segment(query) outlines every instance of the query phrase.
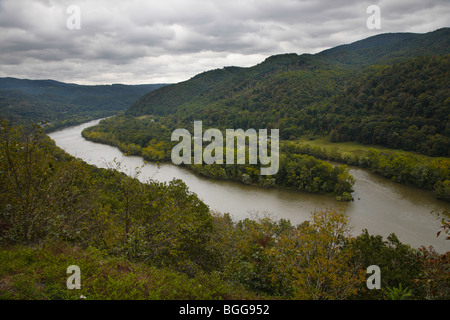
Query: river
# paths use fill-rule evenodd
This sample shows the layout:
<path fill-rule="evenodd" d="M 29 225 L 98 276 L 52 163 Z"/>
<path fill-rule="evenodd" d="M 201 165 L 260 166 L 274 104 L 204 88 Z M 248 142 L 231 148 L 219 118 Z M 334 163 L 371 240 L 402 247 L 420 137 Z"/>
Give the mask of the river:
<path fill-rule="evenodd" d="M 343 207 L 354 228 L 353 233 L 358 236 L 364 228 L 368 230 L 370 234 L 386 236 L 394 232 L 400 240 L 415 248 L 432 245 L 439 252 L 450 251 L 450 240 L 444 240 L 444 236 L 436 237 L 437 232 L 441 229 L 440 217 L 436 214 L 450 209 L 450 204 L 436 199 L 431 192 L 399 184 L 356 167 L 351 167 L 350 172 L 356 181 L 353 194 L 355 202 L 339 202 L 332 196 L 277 189 L 269 189 L 227 181 L 218 181 L 197 176 L 188 170 L 172 164 L 163 164 L 145 163 L 141 157 L 125 156 L 118 148 L 85 140 L 80 134 L 83 129 L 97 124 L 100 120 L 96 120 L 68 128 L 48 134 L 58 146 L 70 154 L 98 167 L 109 167 L 115 159 L 121 161 L 123 171 L 133 175 L 135 168 L 142 166 L 140 177 L 141 181 L 152 179 L 163 182 L 167 182 L 175 178 L 182 179 L 192 192 L 196 193 L 212 210 L 224 213 L 229 213 L 234 220 L 266 215 L 276 218 L 288 219 L 295 225 L 310 218 L 311 212 L 321 209 Z"/>

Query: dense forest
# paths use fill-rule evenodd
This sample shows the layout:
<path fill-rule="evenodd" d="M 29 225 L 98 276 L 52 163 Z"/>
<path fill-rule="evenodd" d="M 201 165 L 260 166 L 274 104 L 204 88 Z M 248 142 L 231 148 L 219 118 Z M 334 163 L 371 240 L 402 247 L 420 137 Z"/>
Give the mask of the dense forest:
<path fill-rule="evenodd" d="M 364 152 L 359 152 L 353 155 L 344 154 L 333 149 L 329 150 L 317 146 L 313 146 L 306 144 L 300 145 L 293 142 L 286 142 L 283 149 L 288 153 L 311 155 L 319 159 L 338 162 L 363 168 L 399 183 L 410 185 L 421 188 L 434 191 L 438 199 L 450 201 L 450 159 L 442 157 L 436 158 L 428 157 L 406 152 L 381 152 L 374 148 L 370 148 Z"/>
<path fill-rule="evenodd" d="M 126 99 L 134 99 L 127 111 L 82 132 L 87 139 L 116 145 L 126 153 L 140 155 L 150 161 L 169 161 L 172 147 L 171 132 L 177 128 L 192 129 L 193 120 L 202 120 L 205 128 L 280 129 L 280 167 L 277 175 L 261 177 L 256 165 L 186 165 L 193 171 L 212 178 L 227 179 L 264 186 L 333 194 L 341 200 L 351 200 L 352 180 L 345 165 L 332 166 L 329 160 L 363 167 L 399 182 L 435 190 L 440 198 L 450 200 L 450 169 L 448 155 L 442 153 L 448 140 L 448 80 L 449 28 L 422 35 L 406 33 L 381 35 L 312 55 L 289 54 L 274 56 L 251 68 L 228 67 L 203 73 L 186 82 L 165 86 L 135 99 L 121 86 L 86 88 L 49 81 L 1 87 L 1 120 L 0 129 L 0 299 L 322 299 L 394 299 L 450 299 L 450 255 L 436 252 L 433 247 L 412 248 L 392 234 L 386 238 L 364 231 L 358 235 L 352 234 L 350 218 L 339 208 L 318 209 L 303 223 L 296 225 L 260 214 L 253 219 L 235 221 L 226 213 L 214 212 L 179 180 L 163 183 L 151 180 L 141 183 L 139 167 L 131 177 L 119 172 L 120 162 L 114 161 L 107 170 L 91 166 L 59 149 L 38 123 L 42 121 L 66 124 L 93 116 L 107 116 L 125 109 Z M 336 142 L 350 140 L 369 144 L 373 143 L 416 151 L 386 153 L 373 149 L 350 156 L 333 150 L 298 143 L 297 138 L 306 133 L 328 137 Z M 77 264 L 83 273 L 81 290 L 68 290 L 66 267 Z M 367 286 L 367 267 L 377 265 L 382 270 L 381 289 L 370 290 Z M 449 238 L 448 213 L 444 212 L 438 236 Z M 98 90 L 103 93 L 89 95 L 85 90 Z"/>
<path fill-rule="evenodd" d="M 344 51 L 350 57 L 346 64 L 335 62 L 330 56 L 332 52 L 342 59 L 343 53 L 336 50 L 315 55 L 303 55 L 289 54 L 270 57 L 260 64 L 251 68 L 226 68 L 203 73 L 186 82 L 149 93 L 138 100 L 127 110 L 127 114 L 135 116 L 146 115 L 167 116 L 166 124 L 175 126 L 201 119 L 207 125 L 223 128 L 233 127 L 242 128 L 278 128 L 282 139 L 293 139 L 309 131 L 316 134 L 331 135 L 332 142 L 355 141 L 365 144 L 383 145 L 388 147 L 414 151 L 431 156 L 449 156 L 450 145 L 449 118 L 450 112 L 449 87 L 450 56 L 449 29 L 445 28 L 418 38 L 408 38 L 407 48 L 393 47 L 393 43 L 399 44 L 387 35 L 377 37 L 376 46 L 372 38 L 350 45 Z M 425 37 L 430 41 L 427 56 L 423 56 L 421 45 Z M 354 55 L 367 56 L 363 65 Z M 377 51 L 376 59 L 371 57 L 370 51 Z M 385 51 L 387 47 L 397 51 Z M 170 98 L 161 100 L 161 95 Z M 172 95 L 179 100 L 171 100 Z"/>
<path fill-rule="evenodd" d="M 0 298 L 5 299 L 81 299 L 161 299 L 449 299 L 449 256 L 424 247 L 416 249 L 401 243 L 393 233 L 386 239 L 365 231 L 356 237 L 351 235 L 350 221 L 340 209 L 324 209 L 312 213 L 310 220 L 295 226 L 286 220 L 274 220 L 265 216 L 233 222 L 228 215 L 213 212 L 178 179 L 166 184 L 150 181 L 143 183 L 138 181 L 139 169 L 132 178 L 116 171 L 121 162 L 114 162 L 109 169 L 99 169 L 63 152 L 37 127 L 13 127 L 2 121 L 0 152 L 0 262 Z M 83 276 L 81 290 L 68 290 L 66 286 L 66 268 L 75 263 L 81 268 Z M 374 263 L 383 270 L 380 290 L 369 290 L 366 285 L 366 268 Z M 443 225 L 444 230 L 448 233 L 448 225 Z"/>
<path fill-rule="evenodd" d="M 436 133 L 445 136 L 445 126 L 448 121 L 448 76 L 448 56 L 450 52 L 450 28 L 445 28 L 424 35 L 408 34 L 384 34 L 332 49 L 313 55 L 284 54 L 270 57 L 258 65 L 248 68 L 227 67 L 202 73 L 187 81 L 150 92 L 139 99 L 125 112 L 129 115 L 136 116 L 148 115 L 168 117 L 166 123 L 169 127 L 179 127 L 195 120 L 202 120 L 204 124 L 219 128 L 237 127 L 242 128 L 278 128 L 283 139 L 293 138 L 308 130 L 327 135 L 339 125 L 349 120 L 335 108 L 343 108 L 350 113 L 352 108 L 358 108 L 365 103 L 376 103 L 377 109 L 372 108 L 367 116 L 377 115 L 396 118 L 412 103 L 411 108 L 417 109 L 408 120 L 416 126 L 427 126 L 432 121 L 436 121 Z M 365 100 L 372 94 L 381 94 L 380 101 Z M 392 110 L 395 99 L 403 111 Z M 352 104 L 343 106 L 349 99 Z M 387 68 L 384 75 L 378 73 Z M 347 97 L 352 91 L 355 97 Z M 388 98 L 388 106 L 383 105 Z M 417 151 L 427 153 L 427 149 Z M 395 64 L 395 69 L 388 69 Z M 421 57 L 438 57 L 433 59 Z M 379 79 L 386 76 L 385 81 Z M 350 136 L 354 141 L 357 137 Z"/>
<path fill-rule="evenodd" d="M 359 77 L 350 83 L 343 93 L 334 98 L 325 108 L 322 113 L 327 115 L 322 124 L 324 130 L 330 130 L 331 141 L 356 141 L 364 144 L 383 145 L 391 148 L 409 150 L 432 156 L 450 156 L 450 82 L 449 78 L 450 68 L 450 55 L 434 57 L 424 57 L 413 59 L 386 67 L 376 67 L 366 70 L 363 76 Z"/>
<path fill-rule="evenodd" d="M 83 132 L 86 139 L 115 145 L 125 152 L 138 155 L 153 161 L 169 161 L 172 146 L 169 133 L 178 128 L 191 128 L 193 121 L 201 120 L 205 126 L 222 129 L 233 128 L 280 129 L 282 169 L 277 176 L 259 181 L 253 173 L 255 168 L 247 166 L 236 171 L 224 166 L 191 167 L 196 173 L 215 178 L 225 178 L 268 186 L 294 187 L 299 190 L 335 193 L 340 200 L 351 200 L 351 177 L 348 177 L 347 190 L 337 191 L 336 184 L 320 177 L 320 172 L 329 177 L 326 171 L 316 170 L 318 183 L 301 181 L 307 174 L 301 154 L 363 167 L 396 181 L 435 191 L 439 199 L 450 200 L 449 152 L 450 148 L 450 86 L 448 74 L 450 70 L 450 28 L 446 28 L 422 35 L 405 33 L 380 35 L 311 55 L 284 54 L 270 57 L 258 65 L 249 68 L 227 67 L 202 73 L 187 81 L 153 91 L 141 97 L 126 110 L 125 115 L 113 118 Z M 372 151 L 349 158 L 339 155 L 325 155 L 305 146 L 293 148 L 286 147 L 286 141 L 293 141 L 306 134 L 329 137 L 331 142 L 353 141 L 361 144 L 387 147 L 412 152 L 407 154 L 379 154 L 377 161 Z M 287 169 L 287 163 L 297 162 L 294 171 Z M 315 165 L 324 167 L 323 163 L 315 159 Z M 292 176 L 297 176 L 299 181 L 293 183 Z M 418 154 L 436 158 L 431 160 Z"/>
<path fill-rule="evenodd" d="M 136 85 L 124 85 L 120 84 L 108 85 L 79 85 L 50 80 L 34 80 L 9 78 L 0 78 L 0 113 L 3 117 L 18 124 L 47 123 L 46 130 L 54 130 L 59 128 L 77 124 L 91 120 L 111 116 L 125 109 L 138 98 L 144 94 L 164 86 L 163 84 Z"/>
<path fill-rule="evenodd" d="M 329 163 L 307 155 L 288 154 L 282 149 L 280 153 L 279 165 L 281 170 L 274 176 L 264 176 L 260 174 L 260 165 L 249 164 L 248 155 L 244 165 L 235 163 L 231 164 L 195 165 L 184 165 L 189 169 L 200 175 L 211 178 L 237 181 L 242 183 L 259 185 L 265 187 L 280 187 L 309 192 L 334 194 L 338 200 L 350 201 L 352 196 L 354 180 L 349 173 L 346 166 L 334 166 Z M 142 117 L 138 119 L 132 117 L 119 115 L 113 118 L 102 120 L 98 126 L 87 128 L 81 133 L 87 139 L 116 146 L 126 154 L 142 156 L 146 160 L 157 162 L 171 161 L 171 151 L 176 143 L 171 141 L 171 132 L 167 127 L 150 117 Z M 226 155 L 226 147 L 222 153 Z M 203 149 L 207 143 L 203 143 Z"/>

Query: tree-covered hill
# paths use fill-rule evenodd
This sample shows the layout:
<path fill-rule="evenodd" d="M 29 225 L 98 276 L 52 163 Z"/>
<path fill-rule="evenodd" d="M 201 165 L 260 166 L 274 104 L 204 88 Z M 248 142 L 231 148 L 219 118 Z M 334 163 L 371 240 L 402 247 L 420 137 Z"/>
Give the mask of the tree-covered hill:
<path fill-rule="evenodd" d="M 433 156 L 450 156 L 450 55 L 435 57 L 424 57 L 413 59 L 386 67 L 376 67 L 369 69 L 361 76 L 352 81 L 348 87 L 320 112 L 327 115 L 323 122 L 325 130 L 331 130 L 331 141 L 355 141 L 365 144 L 374 144 L 414 151 Z"/>
<path fill-rule="evenodd" d="M 450 187 L 448 158 L 419 158 L 414 152 L 433 157 L 447 157 L 450 149 L 450 133 L 449 128 L 450 100 L 449 87 L 450 27 L 425 34 L 400 33 L 396 34 L 383 34 L 315 54 L 285 54 L 269 57 L 259 64 L 249 68 L 227 67 L 202 73 L 189 80 L 153 91 L 140 98 L 126 111 L 125 116 L 115 117 L 83 132 L 87 139 L 115 145 L 125 152 L 142 156 L 148 160 L 157 161 L 170 160 L 170 151 L 173 146 L 170 140 L 170 132 L 177 128 L 191 128 L 194 120 L 202 121 L 204 128 L 213 127 L 223 130 L 229 128 L 280 129 L 282 159 L 299 153 L 352 165 L 358 165 L 399 182 L 434 190 L 440 199 L 450 199 Z M 383 161 L 364 161 L 374 155 L 362 153 L 350 159 L 334 152 L 317 152 L 302 146 L 288 147 L 286 140 L 296 141 L 307 135 L 320 136 L 334 142 L 351 141 L 363 144 L 381 146 L 407 151 L 396 150 L 394 155 L 379 154 Z M 280 178 L 281 173 L 287 172 L 287 162 L 282 161 L 275 185 L 284 185 L 293 176 L 292 172 Z M 231 178 L 222 171 L 202 168 L 197 173 L 216 178 Z M 244 181 L 248 173 L 239 172 L 232 178 Z M 256 177 L 251 182 L 259 183 Z"/>
<path fill-rule="evenodd" d="M 200 74 L 187 81 L 173 85 L 169 85 L 160 89 L 151 96 L 145 95 L 138 100 L 134 105 L 133 113 L 138 114 L 155 114 L 166 115 L 174 112 L 176 107 L 185 103 L 198 96 L 202 95 L 221 81 L 226 80 L 234 75 L 226 69 L 223 70 L 217 69 Z"/>
<path fill-rule="evenodd" d="M 8 78 L 0 78 L 0 113 L 2 118 L 6 118 L 16 123 L 39 122 L 44 121 L 53 123 L 53 127 L 67 125 L 94 118 L 109 116 L 124 110 L 139 97 L 151 91 L 164 86 L 163 84 L 131 85 L 116 84 L 112 85 L 80 85 L 60 82 L 52 80 L 32 80 L 7 77 Z"/>
<path fill-rule="evenodd" d="M 443 28 L 435 31 L 423 34 L 407 33 L 389 33 L 381 34 L 349 44 L 339 46 L 329 49 L 317 54 L 321 59 L 339 65 L 356 69 L 357 68 L 365 67 L 376 64 L 391 64 L 403 61 L 406 59 L 422 56 L 431 56 L 448 54 L 450 49 L 450 28 Z"/>
<path fill-rule="evenodd" d="M 311 55 L 284 54 L 270 57 L 258 65 L 248 68 L 228 67 L 202 73 L 187 81 L 162 88 L 146 94 L 134 103 L 125 113 L 134 116 L 151 115 L 165 117 L 165 124 L 172 128 L 185 126 L 195 120 L 202 120 L 205 125 L 221 128 L 278 128 L 282 139 L 295 138 L 309 131 L 315 134 L 327 135 L 333 132 L 333 141 L 351 140 L 369 144 L 380 144 L 396 148 L 403 148 L 434 156 L 447 156 L 449 133 L 447 127 L 449 110 L 448 61 L 450 50 L 450 28 L 444 28 L 425 34 L 401 33 L 379 35 Z M 422 134 L 419 144 L 402 140 L 402 136 L 412 125 L 410 137 Z M 374 133 L 374 122 L 401 122 Z M 359 136 L 344 133 L 350 122 L 356 124 Z M 360 138 L 361 133 L 370 135 L 370 139 Z M 358 113 L 353 109 L 358 104 Z M 367 96 L 360 95 L 362 89 Z"/>

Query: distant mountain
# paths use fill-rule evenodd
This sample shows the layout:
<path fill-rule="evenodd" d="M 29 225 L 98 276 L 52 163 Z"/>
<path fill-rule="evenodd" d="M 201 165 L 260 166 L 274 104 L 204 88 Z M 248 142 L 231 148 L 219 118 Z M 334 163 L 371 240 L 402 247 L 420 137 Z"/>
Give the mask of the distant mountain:
<path fill-rule="evenodd" d="M 141 96 L 156 89 L 161 88 L 165 84 L 129 85 L 116 84 L 110 85 L 80 85 L 49 80 L 32 80 L 7 77 L 0 79 L 0 114 L 2 118 L 6 118 L 16 123 L 45 121 L 49 122 L 73 120 L 87 118 L 108 116 L 124 110 Z"/>

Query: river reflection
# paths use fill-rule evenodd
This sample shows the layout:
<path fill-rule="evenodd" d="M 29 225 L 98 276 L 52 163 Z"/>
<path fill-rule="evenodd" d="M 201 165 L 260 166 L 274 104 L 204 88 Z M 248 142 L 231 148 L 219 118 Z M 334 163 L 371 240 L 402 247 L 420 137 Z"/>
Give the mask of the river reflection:
<path fill-rule="evenodd" d="M 97 124 L 99 119 L 77 126 L 68 128 L 49 134 L 56 144 L 68 153 L 98 167 L 106 167 L 111 164 L 115 158 L 121 161 L 125 172 L 133 175 L 135 168 L 143 166 L 140 178 L 143 182 L 149 179 L 167 182 L 175 178 L 183 180 L 192 192 L 194 192 L 213 210 L 230 213 L 231 217 L 235 220 L 267 214 L 273 217 L 288 219 L 294 224 L 307 220 L 313 211 L 326 208 L 343 207 L 350 218 L 356 235 L 364 229 L 368 229 L 369 233 L 387 236 L 394 232 L 401 241 L 415 247 L 432 245 L 437 251 L 444 252 L 450 250 L 450 241 L 445 241 L 443 236 L 436 238 L 436 234 L 440 229 L 440 218 L 435 214 L 450 209 L 450 204 L 435 199 L 431 192 L 398 184 L 370 173 L 360 168 L 352 167 L 350 171 L 356 181 L 353 194 L 355 202 L 338 202 L 331 196 L 286 190 L 269 189 L 227 181 L 218 181 L 196 176 L 188 170 L 171 164 L 161 164 L 145 163 L 141 157 L 125 156 L 117 148 L 85 140 L 80 133 L 85 128 Z"/>

